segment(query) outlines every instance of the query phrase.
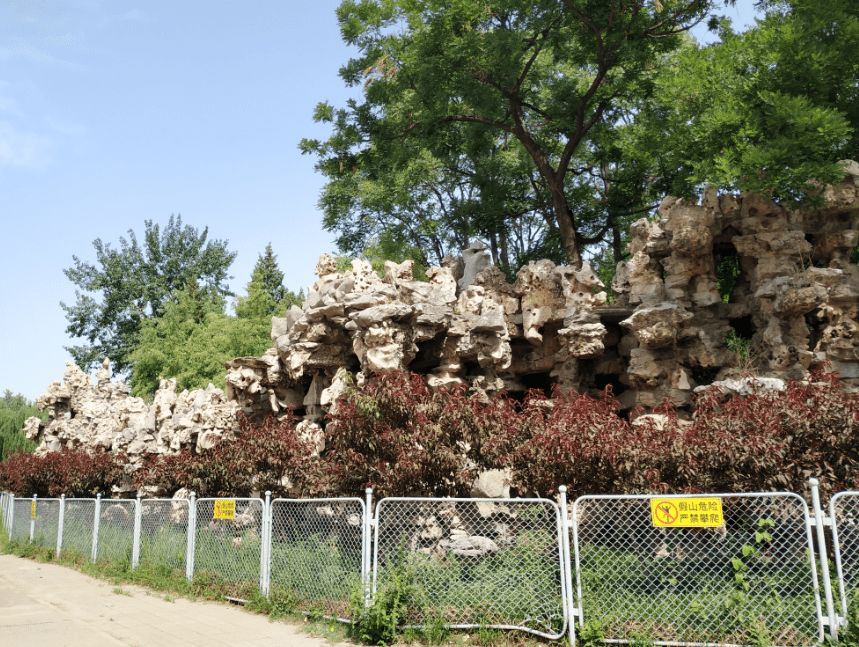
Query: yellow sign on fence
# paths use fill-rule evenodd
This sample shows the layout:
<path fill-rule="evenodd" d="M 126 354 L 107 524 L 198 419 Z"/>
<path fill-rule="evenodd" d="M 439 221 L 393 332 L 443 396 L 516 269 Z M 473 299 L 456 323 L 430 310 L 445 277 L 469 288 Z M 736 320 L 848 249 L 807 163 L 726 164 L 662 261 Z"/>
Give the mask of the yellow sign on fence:
<path fill-rule="evenodd" d="M 653 527 L 691 528 L 698 527 L 720 527 L 724 526 L 724 521 L 721 498 L 716 497 L 708 497 L 704 498 L 651 498 L 651 512 Z"/>
<path fill-rule="evenodd" d="M 31 504 L 31 519 L 35 519 L 36 507 L 36 501 L 32 501 Z"/>
<path fill-rule="evenodd" d="M 235 500 L 216 500 L 214 507 L 214 519 L 228 519 L 230 520 L 235 518 Z"/>

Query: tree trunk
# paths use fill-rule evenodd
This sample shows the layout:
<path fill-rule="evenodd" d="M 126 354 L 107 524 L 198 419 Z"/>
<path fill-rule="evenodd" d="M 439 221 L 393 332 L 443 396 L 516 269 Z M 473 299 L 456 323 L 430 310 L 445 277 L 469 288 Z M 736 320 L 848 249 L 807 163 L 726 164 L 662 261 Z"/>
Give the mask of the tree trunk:
<path fill-rule="evenodd" d="M 563 191 L 562 183 L 559 185 L 553 180 L 548 183 L 551 194 L 553 205 L 561 239 L 567 260 L 568 265 L 576 269 L 580 269 L 582 264 L 581 257 L 578 250 L 576 233 L 573 226 L 572 215 Z"/>

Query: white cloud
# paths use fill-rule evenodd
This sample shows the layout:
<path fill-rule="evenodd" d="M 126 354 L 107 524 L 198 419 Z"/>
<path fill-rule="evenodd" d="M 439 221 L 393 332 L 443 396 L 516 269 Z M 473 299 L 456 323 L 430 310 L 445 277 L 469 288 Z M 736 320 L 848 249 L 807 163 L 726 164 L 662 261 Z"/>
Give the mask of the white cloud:
<path fill-rule="evenodd" d="M 58 58 L 44 50 L 33 46 L 28 40 L 15 37 L 8 39 L 6 44 L 0 46 L 0 60 L 15 58 L 25 58 L 43 64 L 57 64 L 74 68 L 81 68 L 82 66 L 72 62 Z"/>
<path fill-rule="evenodd" d="M 38 169 L 46 168 L 51 162 L 53 145 L 51 139 L 34 133 L 17 129 L 8 122 L 0 121 L 0 166 L 8 166 Z"/>

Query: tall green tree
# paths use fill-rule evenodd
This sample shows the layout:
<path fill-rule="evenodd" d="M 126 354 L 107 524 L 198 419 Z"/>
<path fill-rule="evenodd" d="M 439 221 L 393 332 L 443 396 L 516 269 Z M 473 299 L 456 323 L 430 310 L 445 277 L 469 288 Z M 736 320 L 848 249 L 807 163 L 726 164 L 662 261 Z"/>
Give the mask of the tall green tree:
<path fill-rule="evenodd" d="M 176 378 L 179 390 L 186 389 L 205 388 L 210 382 L 223 389 L 225 375 L 224 362 L 235 357 L 262 354 L 270 343 L 269 337 L 253 321 L 225 315 L 225 301 L 222 296 L 195 289 L 194 281 L 174 293 L 175 297 L 166 303 L 160 317 L 146 319 L 141 325 L 140 339 L 129 359 L 135 364 L 131 376 L 132 393 L 139 397 L 151 397 L 158 387 L 159 377 Z"/>
<path fill-rule="evenodd" d="M 260 256 L 247 287 L 247 294 L 237 297 L 235 303 L 236 316 L 227 315 L 224 296 L 216 291 L 202 289 L 196 279 L 190 280 L 183 289 L 174 291 L 173 298 L 167 301 L 160 316 L 149 318 L 142 323 L 139 342 L 129 358 L 133 363 L 131 382 L 133 395 L 146 398 L 151 397 L 159 386 L 159 378 L 176 378 L 178 390 L 204 388 L 210 383 L 220 388 L 225 386 L 225 362 L 237 357 L 260 356 L 271 346 L 271 316 L 282 316 L 292 304 L 300 305 L 304 297 L 282 287 L 282 276 L 269 244 L 265 254 Z"/>
<path fill-rule="evenodd" d="M 364 102 L 349 104 L 352 123 L 338 129 L 327 144 L 312 140 L 302 141 L 302 151 L 322 153 L 323 162 L 346 173 L 361 166 L 355 163 L 374 146 L 385 148 L 396 139 L 414 138 L 446 167 L 451 159 L 468 158 L 467 170 L 478 169 L 477 159 L 492 150 L 485 142 L 515 144 L 529 161 L 533 175 L 531 212 L 546 204 L 565 258 L 572 266 L 581 264 L 580 245 L 601 240 L 613 226 L 609 215 L 603 210 L 603 221 L 592 225 L 595 237 L 579 219 L 572 190 L 585 185 L 592 167 L 579 165 L 582 158 L 592 156 L 600 131 L 611 130 L 621 117 L 651 96 L 654 74 L 664 58 L 680 44 L 679 35 L 705 18 L 717 3 L 711 0 L 635 0 L 623 3 L 600 0 L 497 0 L 491 3 L 462 0 L 345 0 L 337 11 L 343 39 L 361 52 L 340 71 L 349 85 L 364 84 Z M 317 110 L 317 118 L 337 120 L 332 107 L 322 104 Z"/>
<path fill-rule="evenodd" d="M 232 295 L 225 283 L 233 277 L 226 274 L 237 253 L 227 250 L 227 240 L 208 240 L 208 227 L 201 232 L 190 225 L 182 226 L 182 218 L 171 216 L 165 228 L 146 220 L 142 245 L 133 230 L 128 230 L 128 239 L 121 237 L 119 247 L 115 248 L 99 239 L 94 240 L 97 263 L 93 264 L 73 256 L 74 266 L 63 271 L 78 288 L 74 305 L 61 304 L 69 324 L 66 331 L 72 337 L 84 338 L 89 343 L 65 348 L 85 372 L 108 356 L 112 360 L 114 375 L 128 372 L 132 366 L 131 356 L 139 344 L 141 327 L 146 320 L 161 317 L 174 294 L 182 290 L 194 279 L 200 282 L 199 288 L 214 298 Z"/>
<path fill-rule="evenodd" d="M 300 305 L 303 301 L 303 293 L 296 294 L 286 288 L 283 284 L 284 274 L 280 269 L 277 263 L 277 257 L 273 252 L 270 242 L 266 247 L 264 254 L 260 254 L 247 287 L 247 295 L 237 297 L 235 305 L 236 316 L 249 319 L 258 319 L 270 326 L 270 316 L 282 316 L 291 305 Z"/>
<path fill-rule="evenodd" d="M 668 144 L 663 166 L 674 179 L 668 190 L 675 195 L 694 194 L 704 184 L 730 190 L 746 190 L 787 199 L 813 198 L 821 183 L 839 182 L 844 175 L 837 163 L 839 159 L 859 157 L 859 8 L 848 0 L 813 2 L 809 0 L 768 0 L 756 4 L 764 13 L 753 28 L 737 34 L 728 21 L 721 21 L 718 41 L 706 47 L 686 47 L 674 56 L 670 73 L 657 77 L 654 107 L 642 117 L 642 133 L 663 138 Z"/>
<path fill-rule="evenodd" d="M 0 462 L 14 452 L 19 451 L 31 452 L 35 449 L 36 445 L 25 437 L 23 430 L 24 421 L 34 416 L 46 421 L 48 417 L 47 411 L 42 412 L 30 401 L 20 394 L 15 394 L 8 388 L 0 399 Z"/>

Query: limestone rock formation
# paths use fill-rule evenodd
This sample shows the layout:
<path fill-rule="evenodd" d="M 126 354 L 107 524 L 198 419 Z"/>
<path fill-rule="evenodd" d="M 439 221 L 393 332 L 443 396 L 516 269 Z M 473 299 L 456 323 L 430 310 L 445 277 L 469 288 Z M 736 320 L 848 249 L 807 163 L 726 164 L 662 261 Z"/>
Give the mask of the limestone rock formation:
<path fill-rule="evenodd" d="M 100 446 L 139 455 L 209 447 L 234 433 L 239 409 L 252 420 L 283 415 L 291 407 L 302 421 L 302 434 L 324 451 L 324 417 L 352 382 L 361 384 L 378 373 L 402 369 L 422 374 L 432 388 L 461 383 L 485 400 L 503 390 L 517 398 L 532 388 L 596 393 L 611 384 L 624 409 L 655 407 L 670 397 L 681 407 L 689 403 L 697 387 L 717 381 L 731 392 L 743 375 L 736 349 L 744 347 L 745 363 L 761 378 L 796 378 L 827 360 L 851 389 L 859 388 L 859 268 L 848 259 L 859 241 L 859 164 L 845 160 L 845 181 L 820 189 L 825 205 L 818 209 L 776 203 L 754 195 L 720 195 L 708 190 L 699 205 L 666 197 L 654 218 L 633 223 L 626 261 L 619 263 L 611 288 L 614 299 L 609 306 L 602 282 L 587 262 L 578 270 L 540 259 L 523 266 L 511 283 L 478 244 L 426 271 L 427 281 L 414 280 L 412 262 L 386 263 L 382 277 L 365 260 L 352 260 L 352 269 L 339 274 L 335 260 L 325 253 L 316 266 L 317 281 L 311 286 L 303 305 L 272 321 L 272 347 L 261 357 L 238 358 L 226 363 L 226 389 L 176 393 L 175 380 L 163 380 L 151 406 L 129 395 L 128 386 L 110 383 L 107 363 L 98 371 L 96 383 L 69 362 L 63 383 L 53 383 L 37 403 L 51 410 L 51 422 L 27 421 L 27 437 L 42 438 L 40 453 L 68 445 Z"/>
<path fill-rule="evenodd" d="M 130 389 L 124 383 L 110 383 L 109 360 L 105 360 L 98 372 L 96 382 L 71 361 L 67 362 L 63 382 L 54 382 L 36 402 L 40 410 L 49 409 L 50 418 L 46 424 L 34 417 L 26 422 L 27 437 L 35 441 L 41 440 L 36 452 L 58 451 L 63 447 L 102 447 L 111 451 L 124 451 L 129 455 L 131 468 L 138 467 L 144 454 L 174 453 L 184 449 L 198 450 L 216 445 L 223 437 L 232 437 L 237 429 L 236 414 L 239 408 L 236 402 L 227 399 L 223 391 L 210 385 L 207 389 L 176 394 L 176 380 L 162 380 L 151 405 L 138 398 L 130 396 Z"/>

